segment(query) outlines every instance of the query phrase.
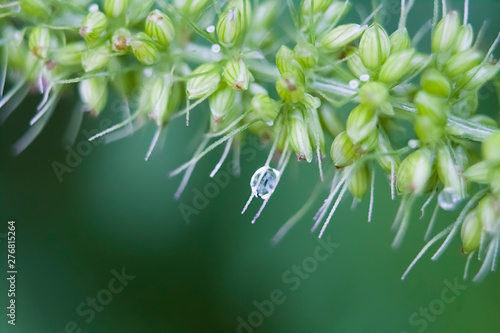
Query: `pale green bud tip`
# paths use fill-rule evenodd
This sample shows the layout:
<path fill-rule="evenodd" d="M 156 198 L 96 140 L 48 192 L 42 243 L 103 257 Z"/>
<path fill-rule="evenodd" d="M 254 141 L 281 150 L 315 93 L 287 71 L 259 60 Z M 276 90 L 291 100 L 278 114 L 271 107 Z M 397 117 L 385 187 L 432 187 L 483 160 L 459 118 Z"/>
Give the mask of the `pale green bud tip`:
<path fill-rule="evenodd" d="M 121 52 L 128 51 L 130 48 L 130 44 L 129 46 L 131 34 L 128 30 L 124 28 L 120 28 L 113 33 L 112 40 L 112 50 L 116 52 Z"/>
<path fill-rule="evenodd" d="M 208 4 L 212 0 L 175 0 L 175 3 L 178 8 L 182 9 L 185 13 L 190 15 L 193 16 L 197 16 L 206 8 Z"/>
<path fill-rule="evenodd" d="M 417 108 L 417 112 L 419 116 L 423 116 L 427 117 L 437 126 L 443 126 L 446 124 L 447 116 L 447 111 L 445 106 L 440 98 L 431 95 L 424 91 L 419 91 L 415 97 L 414 101 Z"/>
<path fill-rule="evenodd" d="M 239 90 L 247 90 L 249 85 L 251 75 L 249 70 L 245 63 L 242 59 L 237 59 L 230 61 L 226 64 L 223 75 L 225 80 L 228 85 L 234 89 Z"/>
<path fill-rule="evenodd" d="M 212 115 L 216 123 L 217 123 L 224 119 L 226 116 L 234 106 L 235 102 L 235 91 L 230 87 L 226 86 L 219 89 L 210 96 L 209 100 L 209 104 Z"/>
<path fill-rule="evenodd" d="M 389 37 L 391 49 L 391 53 L 396 53 L 407 50 L 411 48 L 411 41 L 410 37 L 406 28 L 402 28 L 397 30 Z"/>
<path fill-rule="evenodd" d="M 498 196 L 494 195 L 488 195 L 479 202 L 478 209 L 478 215 L 483 227 L 483 230 L 489 233 L 499 235 L 500 233 L 500 201 Z"/>
<path fill-rule="evenodd" d="M 469 181 L 478 183 L 483 184 L 487 184 L 489 181 L 490 168 L 487 161 L 482 161 L 480 162 L 475 164 L 466 169 L 464 173 L 464 177 Z"/>
<path fill-rule="evenodd" d="M 369 73 L 367 68 L 364 65 L 359 55 L 359 51 L 357 49 L 353 48 L 349 48 L 347 51 L 346 61 L 349 68 L 356 78 L 359 79 L 362 77 L 369 77 Z"/>
<path fill-rule="evenodd" d="M 279 113 L 279 110 L 276 102 L 267 95 L 263 93 L 259 93 L 254 96 L 251 101 L 251 110 L 257 118 L 267 123 L 270 122 L 274 122 Z"/>
<path fill-rule="evenodd" d="M 374 108 L 362 104 L 352 110 L 347 120 L 347 126 L 346 124 L 347 133 L 354 144 L 357 144 L 369 137 L 369 136 L 376 128 L 378 121 L 377 113 Z"/>
<path fill-rule="evenodd" d="M 313 46 L 309 44 L 297 44 L 294 49 L 294 52 L 296 60 L 305 68 L 309 69 L 315 67 L 318 61 L 318 53 L 317 49 Z"/>
<path fill-rule="evenodd" d="M 145 30 L 146 34 L 155 40 L 160 44 L 165 47 L 169 45 L 170 41 L 174 40 L 175 32 L 174 27 L 169 17 L 165 14 L 158 10 L 153 10 L 147 17 Z"/>
<path fill-rule="evenodd" d="M 464 180 L 462 176 L 463 173 L 462 166 L 458 164 L 458 161 L 451 155 L 457 156 L 457 154 L 452 151 L 450 147 L 443 146 L 438 149 L 437 154 L 437 164 L 436 162 L 438 176 L 445 188 L 449 188 L 453 190 L 453 192 L 461 197 L 465 196 L 465 184 Z"/>
<path fill-rule="evenodd" d="M 107 25 L 107 20 L 105 14 L 99 11 L 89 13 L 83 20 L 79 32 L 80 36 L 84 38 L 88 43 L 93 43 L 99 39 L 105 30 Z"/>
<path fill-rule="evenodd" d="M 384 64 L 390 54 L 391 48 L 389 38 L 384 28 L 382 28 L 378 23 L 374 23 L 366 30 L 361 38 L 359 49 L 361 59 L 366 67 L 371 70 L 378 70 L 382 64 Z"/>
<path fill-rule="evenodd" d="M 457 12 L 453 11 L 445 16 L 437 25 L 432 36 L 432 48 L 433 52 L 444 52 L 449 50 L 454 44 L 456 39 L 460 24 L 459 19 Z"/>
<path fill-rule="evenodd" d="M 216 28 L 219 41 L 221 44 L 227 47 L 231 47 L 238 41 L 240 36 L 243 29 L 242 14 L 239 8 L 235 7 L 230 7 L 220 15 Z"/>
<path fill-rule="evenodd" d="M 297 71 L 302 72 L 303 70 L 302 66 L 297 60 L 293 51 L 286 46 L 281 46 L 276 55 L 276 64 L 278 69 L 280 73 L 292 72 Z"/>
<path fill-rule="evenodd" d="M 400 52 L 392 54 L 389 57 L 382 67 L 379 76 L 379 81 L 386 83 L 396 83 L 404 77 L 410 72 L 411 68 L 410 64 L 414 54 L 414 50 L 405 50 Z"/>
<path fill-rule="evenodd" d="M 373 108 L 377 108 L 384 104 L 388 99 L 389 95 L 387 89 L 385 85 L 378 82 L 369 82 L 362 86 L 359 91 L 359 95 L 361 103 L 365 105 Z"/>
<path fill-rule="evenodd" d="M 104 5 L 104 10 L 106 14 L 107 15 L 111 17 L 117 18 L 123 16 L 126 11 L 128 4 L 128 0 L 105 0 Z"/>
<path fill-rule="evenodd" d="M 32 53 L 38 58 L 42 59 L 46 58 L 50 45 L 50 31 L 46 28 L 39 27 L 35 27 L 32 31 L 30 35 L 29 42 L 29 48 Z"/>
<path fill-rule="evenodd" d="M 329 8 L 333 1 L 334 0 L 304 0 L 302 3 L 301 9 L 301 13 L 306 16 L 310 15 L 311 11 L 313 15 L 315 15 L 321 13 L 325 11 Z"/>
<path fill-rule="evenodd" d="M 422 74 L 421 79 L 421 85 L 424 90 L 428 93 L 434 96 L 442 98 L 449 98 L 451 91 L 451 85 L 449 81 L 442 73 L 435 69 L 428 69 Z"/>
<path fill-rule="evenodd" d="M 204 64 L 196 68 L 192 73 L 193 77 L 188 80 L 187 85 L 187 93 L 189 99 L 195 99 L 209 96 L 216 91 L 219 85 L 221 78 L 221 70 L 218 65 L 212 64 Z"/>
<path fill-rule="evenodd" d="M 288 126 L 288 137 L 291 148 L 295 151 L 299 160 L 306 160 L 311 163 L 313 155 L 313 149 L 310 140 L 306 123 L 301 110 L 294 109 L 291 114 L 287 122 Z"/>
<path fill-rule="evenodd" d="M 34 17 L 42 18 L 45 19 L 50 15 L 50 8 L 48 5 L 48 3 L 43 0 L 21 0 L 20 3 L 21 12 L 24 14 Z"/>
<path fill-rule="evenodd" d="M 482 53 L 473 49 L 471 49 L 456 54 L 452 57 L 449 60 L 446 64 L 446 72 L 452 77 L 462 74 L 470 70 L 476 66 L 479 65 L 482 59 Z"/>
<path fill-rule="evenodd" d="M 500 131 L 498 131 L 488 137 L 482 146 L 482 152 L 484 159 L 493 165 L 500 165 Z"/>
<path fill-rule="evenodd" d="M 481 220 L 479 219 L 477 211 L 473 209 L 466 217 L 463 223 L 461 231 L 461 236 L 463 247 L 463 252 L 467 254 L 474 251 L 479 248 L 480 242 L 481 241 L 482 225 Z"/>
<path fill-rule="evenodd" d="M 133 52 L 136 57 L 138 61 L 144 64 L 149 65 L 156 63 L 158 59 L 159 53 L 158 55 L 158 50 L 154 42 L 147 34 L 143 33 L 138 33 L 137 35 L 131 38 L 130 45 L 132 48 Z"/>
<path fill-rule="evenodd" d="M 276 83 L 276 88 L 278 93 L 283 100 L 287 102 L 291 102 L 295 103 L 300 101 L 304 97 L 305 89 L 304 77 L 295 72 L 288 72 L 282 74 L 278 79 Z"/>
<path fill-rule="evenodd" d="M 353 196 L 359 200 L 361 200 L 367 192 L 370 179 L 369 169 L 366 165 L 362 165 L 364 166 L 358 168 L 354 174 L 349 184 L 349 189 Z"/>
<path fill-rule="evenodd" d="M 332 160 L 337 168 L 342 168 L 351 165 L 355 160 L 357 156 L 355 147 L 351 140 L 345 131 L 336 136 L 332 144 L 330 152 Z"/>
<path fill-rule="evenodd" d="M 427 149 L 419 149 L 408 156 L 403 160 L 398 170 L 397 179 L 397 187 L 399 192 L 403 194 L 410 193 L 417 194 L 422 194 L 427 187 L 427 183 L 432 175 L 433 156 L 432 152 Z"/>
<path fill-rule="evenodd" d="M 333 51 L 337 51 L 348 45 L 350 43 L 361 36 L 366 28 L 366 26 L 361 26 L 357 24 L 345 24 L 347 25 L 342 25 L 335 28 L 324 36 L 321 40 L 321 45 L 325 50 L 333 52 Z"/>
<path fill-rule="evenodd" d="M 468 25 L 462 26 L 460 28 L 457 35 L 453 49 L 454 52 L 461 52 L 470 49 L 473 43 L 474 35 L 472 26 L 469 23 Z"/>
<path fill-rule="evenodd" d="M 96 49 L 90 49 L 85 52 L 82 57 L 82 66 L 86 72 L 87 72 L 99 69 L 105 66 L 109 62 L 111 55 L 109 48 L 106 44 Z"/>
<path fill-rule="evenodd" d="M 460 78 L 456 86 L 461 87 L 465 90 L 473 91 L 478 89 L 484 85 L 487 82 L 494 78 L 500 70 L 500 66 L 498 64 L 494 65 L 487 63 L 478 66 L 470 70 L 462 76 Z"/>
<path fill-rule="evenodd" d="M 152 107 L 150 115 L 150 118 L 154 120 L 159 127 L 165 126 L 168 120 L 170 113 L 169 104 L 171 97 L 172 93 L 171 89 L 173 84 L 171 76 L 167 75 L 165 76 L 160 76 L 154 79 L 151 90 L 151 95 Z"/>
<path fill-rule="evenodd" d="M 97 115 L 101 113 L 105 106 L 107 101 L 108 91 L 107 86 L 107 82 L 106 78 L 93 78 L 85 80 L 80 82 L 79 87 L 80 98 L 83 102 L 93 113 Z"/>
<path fill-rule="evenodd" d="M 82 54 L 86 47 L 84 41 L 78 41 L 80 42 L 75 42 L 68 44 L 58 49 L 52 56 L 54 61 L 59 64 L 66 66 L 73 66 L 81 64 L 82 60 Z"/>

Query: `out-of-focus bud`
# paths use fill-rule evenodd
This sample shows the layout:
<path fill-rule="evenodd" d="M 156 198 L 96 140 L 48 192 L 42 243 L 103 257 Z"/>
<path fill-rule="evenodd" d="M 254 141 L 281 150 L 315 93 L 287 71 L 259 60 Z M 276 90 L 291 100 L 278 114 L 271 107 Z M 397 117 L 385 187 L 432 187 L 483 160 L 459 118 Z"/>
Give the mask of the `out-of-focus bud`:
<path fill-rule="evenodd" d="M 452 105 L 451 111 L 453 114 L 463 118 L 467 118 L 471 117 L 471 115 L 475 114 L 479 107 L 479 96 L 477 91 L 469 92 L 471 91 L 460 91 L 458 94 L 458 102 Z"/>
<path fill-rule="evenodd" d="M 152 108 L 150 114 L 150 118 L 154 120 L 158 127 L 162 127 L 166 125 L 168 121 L 169 115 L 169 110 L 168 106 L 170 98 L 172 91 L 173 79 L 169 74 L 164 76 L 160 76 L 155 78 L 152 84 L 151 93 Z"/>
<path fill-rule="evenodd" d="M 278 14 L 279 3 L 274 1 L 268 1 L 260 3 L 256 11 L 253 22 L 253 28 L 257 30 L 265 30 L 269 28 L 273 24 L 275 19 Z"/>
<path fill-rule="evenodd" d="M 305 90 L 305 86 L 304 77 L 296 72 L 286 72 L 281 75 L 277 80 L 276 85 L 276 89 L 281 98 L 285 101 L 295 103 L 300 101 L 304 96 Z"/>
<path fill-rule="evenodd" d="M 228 86 L 225 86 L 220 88 L 209 97 L 209 104 L 212 115 L 215 121 L 219 122 L 223 119 L 225 119 L 229 112 L 233 109 L 235 102 L 235 97 L 236 93 L 235 90 Z"/>
<path fill-rule="evenodd" d="M 356 144 L 356 146 L 358 154 L 366 154 L 372 152 L 378 147 L 379 143 L 378 141 L 379 137 L 379 132 L 378 128 L 374 128 L 368 135 L 366 138 Z"/>
<path fill-rule="evenodd" d="M 130 50 L 129 39 L 130 41 L 131 34 L 128 30 L 124 28 L 120 28 L 114 32 L 112 37 L 111 40 L 112 44 L 111 46 L 113 51 L 116 52 L 126 52 Z"/>
<path fill-rule="evenodd" d="M 309 69 L 315 67 L 318 61 L 318 53 L 317 49 L 313 46 L 309 44 L 302 43 L 296 45 L 294 49 L 295 58 L 304 68 Z"/>
<path fill-rule="evenodd" d="M 221 68 L 215 64 L 202 64 L 192 72 L 193 77 L 187 81 L 187 91 L 189 99 L 195 99 L 209 96 L 216 91 L 219 85 L 221 78 Z"/>
<path fill-rule="evenodd" d="M 312 13 L 314 15 L 321 13 L 327 10 L 331 4 L 332 4 L 333 0 L 304 0 L 303 2 L 302 0 L 301 10 L 301 14 L 307 16 L 308 16 Z"/>
<path fill-rule="evenodd" d="M 132 49 L 134 54 L 138 61 L 146 65 L 151 65 L 157 62 L 159 57 L 158 50 L 156 46 L 154 41 L 146 34 L 141 32 L 131 38 L 130 45 Z"/>
<path fill-rule="evenodd" d="M 368 82 L 362 86 L 359 90 L 359 97 L 362 104 L 375 109 L 379 107 L 385 103 L 388 99 L 389 95 L 387 89 L 385 85 L 378 82 Z"/>
<path fill-rule="evenodd" d="M 387 101 L 381 105 L 380 106 L 378 109 L 379 112 L 383 114 L 387 115 L 391 117 L 395 114 L 393 105 L 392 104 L 390 101 Z"/>
<path fill-rule="evenodd" d="M 480 201 L 477 209 L 478 211 L 478 216 L 483 226 L 483 230 L 491 234 L 498 235 L 500 234 L 500 201 L 498 196 L 489 194 Z"/>
<path fill-rule="evenodd" d="M 48 18 L 51 12 L 49 4 L 43 0 L 21 0 L 20 3 L 21 12 L 31 18 L 36 17 L 44 20 Z"/>
<path fill-rule="evenodd" d="M 124 15 L 127 9 L 128 5 L 128 0 L 105 0 L 104 3 L 104 11 L 107 15 L 111 17 L 116 18 L 120 17 Z"/>
<path fill-rule="evenodd" d="M 421 85 L 425 92 L 434 96 L 447 99 L 450 95 L 451 91 L 451 86 L 449 81 L 442 73 L 435 69 L 428 69 L 424 71 L 421 77 Z"/>
<path fill-rule="evenodd" d="M 462 166 L 458 164 L 458 160 L 456 162 L 452 156 L 452 152 L 450 147 L 443 146 L 438 149 L 436 159 L 437 159 L 436 164 L 438 176 L 440 180 L 444 185 L 445 188 L 451 188 L 455 194 L 461 198 L 465 197 L 465 188 L 466 186 L 462 175 L 463 173 Z"/>
<path fill-rule="evenodd" d="M 99 11 L 91 12 L 82 20 L 81 26 L 79 32 L 80 36 L 84 38 L 88 44 L 93 44 L 99 40 L 103 34 L 106 29 L 107 25 L 107 20 L 105 14 Z"/>
<path fill-rule="evenodd" d="M 392 156 L 388 155 L 386 156 L 378 157 L 377 160 L 382 168 L 391 173 L 393 169 L 396 170 L 398 169 L 401 162 L 398 155 Z M 394 151 L 394 150 L 388 137 L 383 131 L 379 131 L 378 142 L 379 143 L 377 151 L 381 153 L 390 153 Z"/>
<path fill-rule="evenodd" d="M 351 47 L 347 49 L 346 56 L 346 61 L 349 68 L 358 80 L 362 77 L 364 77 L 369 78 L 369 74 L 368 70 L 364 65 L 359 55 L 359 51 L 355 48 Z"/>
<path fill-rule="evenodd" d="M 129 21 L 129 26 L 133 26 L 144 20 L 147 16 L 156 0 L 129 0 L 129 8 L 132 10 L 128 10 L 127 14 L 127 18 Z"/>
<path fill-rule="evenodd" d="M 366 164 L 357 169 L 354 174 L 349 184 L 349 190 L 356 199 L 361 200 L 367 192 L 370 180 L 370 175 L 368 167 L 367 168 Z"/>
<path fill-rule="evenodd" d="M 66 45 L 57 49 L 52 55 L 53 60 L 58 64 L 65 66 L 74 66 L 82 64 L 82 56 L 85 49 L 85 44 L 82 40 L 81 42 L 74 42 Z"/>
<path fill-rule="evenodd" d="M 412 58 L 412 59 L 409 66 L 410 68 L 408 72 L 408 76 L 421 71 L 427 66 L 429 61 L 432 58 L 428 55 L 427 55 L 420 53 L 416 53 Z"/>
<path fill-rule="evenodd" d="M 473 49 L 471 49 L 458 53 L 451 57 L 447 63 L 445 68 L 447 73 L 452 77 L 462 74 L 470 70 L 480 64 L 482 59 L 482 55 L 480 52 Z"/>
<path fill-rule="evenodd" d="M 319 146 L 320 153 L 324 153 L 325 149 L 325 141 L 324 134 L 321 128 L 321 124 L 317 110 L 311 108 L 307 110 L 307 117 L 306 119 L 308 127 L 309 139 L 313 148 L 316 152 Z"/>
<path fill-rule="evenodd" d="M 303 77 L 303 69 L 301 64 L 297 60 L 293 51 L 286 46 L 281 46 L 276 55 L 276 64 L 278 69 L 281 74 L 288 72 L 299 72 Z"/>
<path fill-rule="evenodd" d="M 318 109 L 321 105 L 321 100 L 318 98 L 306 93 L 304 96 L 304 97 L 301 102 L 307 109 Z"/>
<path fill-rule="evenodd" d="M 394 54 L 402 51 L 409 50 L 411 47 L 411 41 L 410 37 L 406 28 L 401 28 L 397 30 L 389 37 L 391 49 L 391 54 Z"/>
<path fill-rule="evenodd" d="M 457 83 L 457 89 L 462 89 L 472 91 L 476 90 L 483 86 L 487 82 L 494 78 L 500 70 L 500 66 L 498 64 L 494 65 L 488 63 L 482 64 L 470 70 L 460 77 Z"/>
<path fill-rule="evenodd" d="M 82 59 L 82 66 L 86 72 L 88 72 L 103 68 L 105 66 L 106 66 L 111 58 L 111 53 L 108 45 L 103 45 L 95 49 L 89 49 L 83 54 Z"/>
<path fill-rule="evenodd" d="M 168 16 L 159 10 L 155 9 L 147 16 L 145 30 L 146 34 L 163 46 L 167 47 L 174 38 L 175 32 L 172 22 Z"/>
<path fill-rule="evenodd" d="M 234 7 L 238 8 L 242 16 L 243 21 L 242 22 L 242 26 L 243 30 L 246 30 L 252 22 L 253 16 L 252 1 L 250 0 L 230 0 L 229 3 L 229 7 Z"/>
<path fill-rule="evenodd" d="M 177 8 L 181 9 L 188 15 L 193 16 L 197 16 L 207 7 L 209 2 L 211 2 L 211 0 L 175 0 L 175 5 L 176 3 Z"/>
<path fill-rule="evenodd" d="M 346 3 L 345 1 L 334 1 L 327 9 L 323 14 L 318 17 L 314 17 L 316 29 L 316 34 L 321 35 L 335 23 L 339 21 L 341 17 L 348 13 L 351 7 L 350 3 Z M 308 26 L 310 18 L 310 16 L 305 16 L 305 25 Z"/>
<path fill-rule="evenodd" d="M 217 25 L 217 32 L 218 38 L 220 43 L 226 47 L 230 47 L 238 42 L 244 27 L 243 21 L 244 19 L 242 13 L 238 7 L 231 7 L 224 11 L 220 16 Z"/>
<path fill-rule="evenodd" d="M 475 123 L 479 124 L 493 128 L 498 129 L 499 127 L 498 121 L 489 116 L 480 114 L 481 115 L 476 115 L 470 118 L 469 120 Z"/>
<path fill-rule="evenodd" d="M 464 176 L 468 181 L 482 184 L 486 184 L 489 182 L 490 168 L 487 161 L 481 161 L 471 166 L 465 170 L 464 175 Z"/>
<path fill-rule="evenodd" d="M 366 28 L 366 26 L 361 26 L 357 24 L 345 24 L 347 25 L 342 25 L 335 28 L 325 35 L 321 40 L 321 46 L 327 51 L 332 52 L 337 51 L 348 45 L 350 43 L 358 38 L 362 35 Z"/>
<path fill-rule="evenodd" d="M 318 110 L 321 124 L 323 129 L 327 131 L 332 137 L 338 136 L 341 132 L 345 131 L 345 127 L 338 114 L 332 107 L 324 103 Z"/>
<path fill-rule="evenodd" d="M 418 138 L 423 142 L 427 144 L 432 144 L 440 141 L 444 134 L 444 124 L 436 124 L 434 119 L 430 117 L 426 116 L 417 116 L 415 120 L 414 127 L 415 132 Z"/>
<path fill-rule="evenodd" d="M 251 103 L 251 111 L 257 119 L 259 119 L 267 123 L 270 122 L 274 122 L 279 113 L 279 109 L 276 101 L 272 99 L 266 94 L 262 93 L 258 93 L 252 98 Z"/>
<path fill-rule="evenodd" d="M 432 51 L 436 53 L 445 52 L 451 49 L 455 42 L 458 32 L 460 25 L 459 18 L 457 12 L 453 11 L 445 16 L 437 25 L 433 33 L 432 38 Z"/>
<path fill-rule="evenodd" d="M 419 91 L 415 97 L 414 103 L 415 103 L 417 109 L 418 115 L 427 117 L 432 120 L 434 124 L 444 126 L 447 120 L 447 111 L 446 107 L 441 99 L 437 97 L 431 95 L 424 91 Z"/>
<path fill-rule="evenodd" d="M 496 132 L 490 135 L 482 145 L 482 152 L 483 158 L 491 164 L 496 166 L 500 164 L 500 131 L 496 131 Z"/>
<path fill-rule="evenodd" d="M 472 26 L 469 24 L 462 26 L 459 29 L 453 48 L 453 52 L 457 53 L 460 52 L 470 49 L 473 43 L 474 35 Z"/>
<path fill-rule="evenodd" d="M 302 110 L 295 108 L 289 110 L 291 111 L 288 119 L 287 120 L 287 130 L 289 143 L 291 147 L 296 153 L 299 160 L 305 159 L 308 163 L 312 161 L 313 153 L 313 149 L 309 138 L 308 129 Z"/>
<path fill-rule="evenodd" d="M 398 170 L 397 179 L 397 187 L 399 192 L 403 194 L 410 193 L 418 195 L 423 193 L 427 188 L 427 184 L 433 173 L 433 155 L 431 151 L 425 148 L 422 148 L 407 156 L 402 162 Z"/>
<path fill-rule="evenodd" d="M 382 67 L 379 76 L 379 81 L 386 83 L 396 83 L 408 74 L 411 68 L 410 65 L 412 59 L 415 52 L 411 49 L 392 54 L 389 57 Z"/>
<path fill-rule="evenodd" d="M 374 71 L 379 69 L 386 61 L 391 51 L 389 37 L 384 28 L 377 23 L 374 23 L 366 30 L 361 38 L 359 48 L 360 56 L 363 63 L 367 68 Z"/>
<path fill-rule="evenodd" d="M 239 90 L 247 90 L 249 85 L 251 75 L 249 70 L 244 61 L 240 58 L 241 59 L 235 59 L 228 62 L 225 67 L 223 74 L 225 80 L 228 85 L 234 89 Z"/>
<path fill-rule="evenodd" d="M 342 168 L 351 165 L 356 160 L 357 156 L 355 147 L 351 140 L 347 134 L 347 132 L 343 132 L 336 136 L 331 147 L 331 152 L 330 150 L 331 157 L 337 169 L 338 168 Z"/>
<path fill-rule="evenodd" d="M 467 215 L 462 225 L 461 234 L 461 238 L 463 246 L 463 253 L 467 254 L 472 252 L 479 248 L 481 239 L 482 229 L 482 224 L 480 219 L 476 210 L 473 210 Z"/>
<path fill-rule="evenodd" d="M 50 45 L 50 38 L 51 40 L 50 32 L 47 28 L 39 27 L 35 27 L 32 31 L 29 38 L 29 49 L 37 58 L 42 59 L 46 59 L 47 55 Z"/>
<path fill-rule="evenodd" d="M 97 78 L 92 78 L 79 82 L 79 89 L 80 97 L 82 101 L 95 115 L 99 115 L 103 110 L 106 106 L 108 94 L 107 79 L 102 77 L 95 77 Z"/>
<path fill-rule="evenodd" d="M 354 144 L 356 144 L 362 141 L 368 137 L 372 131 L 377 127 L 378 119 L 376 111 L 371 107 L 361 104 L 352 110 L 347 120 L 347 126 L 346 124 L 347 133 Z"/>

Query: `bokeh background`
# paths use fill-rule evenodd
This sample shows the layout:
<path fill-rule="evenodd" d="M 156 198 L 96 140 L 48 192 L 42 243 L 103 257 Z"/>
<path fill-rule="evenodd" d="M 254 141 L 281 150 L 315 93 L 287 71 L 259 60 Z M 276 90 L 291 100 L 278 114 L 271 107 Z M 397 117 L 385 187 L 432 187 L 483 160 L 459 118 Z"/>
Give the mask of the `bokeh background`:
<path fill-rule="evenodd" d="M 240 212 L 250 193 L 249 180 L 253 172 L 265 163 L 268 148 L 258 149 L 256 157 L 242 164 L 241 177 L 231 177 L 228 185 L 186 224 L 179 208 L 180 203 L 193 206 L 194 189 L 202 190 L 210 182 L 209 173 L 220 157 L 221 148 L 201 160 L 180 201 L 172 198 L 181 178 L 168 178 L 168 172 L 189 159 L 193 152 L 208 111 L 206 105 L 194 112 L 192 125 L 186 129 L 181 118 L 172 124 L 165 145 L 146 163 L 143 159 L 155 128 L 147 126 L 131 136 L 107 145 L 99 145 L 59 182 L 51 166 L 54 161 L 63 163 L 68 153 L 61 144 L 74 96 L 67 96 L 41 135 L 25 152 L 15 158 L 11 153 L 12 144 L 25 132 L 39 97 L 30 97 L 1 128 L 0 197 L 0 233 L 7 233 L 7 220 L 16 220 L 17 252 L 17 325 L 7 325 L 5 314 L 0 317 L 0 332 L 64 332 L 68 322 L 74 321 L 83 332 L 237 332 L 239 316 L 246 320 L 256 308 L 253 301 L 269 300 L 272 290 L 281 289 L 286 298 L 253 332 L 500 332 L 500 294 L 499 273 L 491 273 L 483 283 L 459 282 L 467 288 L 423 329 L 423 325 L 412 326 L 409 319 L 412 314 L 440 299 L 447 281 L 461 280 L 465 261 L 459 240 L 455 240 L 440 261 L 432 262 L 427 254 L 404 282 L 400 280 L 401 274 L 424 244 L 423 239 L 430 213 L 421 222 L 417 205 L 407 237 L 399 250 L 390 249 L 394 234 L 389 230 L 399 203 L 391 201 L 387 181 L 378 173 L 373 221 L 367 224 L 367 199 L 351 211 L 351 198 L 344 200 L 326 233 L 339 247 L 292 291 L 282 278 L 283 274 L 312 255 L 318 244 L 316 235 L 310 233 L 313 211 L 322 203 L 319 198 L 313 208 L 277 246 L 269 242 L 280 227 L 308 198 L 318 180 L 316 166 L 292 161 L 271 201 L 255 226 L 249 223 L 258 206 L 256 202 L 243 217 Z M 88 324 L 76 312 L 77 306 L 108 286 L 113 269 L 120 270 L 136 277 Z M 500 2 L 472 0 L 470 18 L 477 30 L 485 19 L 490 20 L 482 48 L 492 42 L 500 28 Z M 410 32 L 415 32 L 432 14 L 432 2 L 418 0 L 409 18 Z M 99 121 L 86 115 L 76 142 L 85 140 L 81 130 L 98 128 Z M 458 213 L 439 213 L 436 231 L 452 222 Z M 496 95 L 484 101 L 483 107 L 498 116 Z M 0 303 L 5 312 L 7 281 L 0 278 Z M 6 240 L 0 238 L 1 267 L 6 270 Z M 369 1 L 354 1 L 355 6 L 369 10 Z M 450 6 L 461 11 L 463 2 L 449 1 Z M 398 21 L 396 16 L 388 25 L 392 29 Z M 473 260 L 473 269 L 477 270 L 479 264 Z"/>

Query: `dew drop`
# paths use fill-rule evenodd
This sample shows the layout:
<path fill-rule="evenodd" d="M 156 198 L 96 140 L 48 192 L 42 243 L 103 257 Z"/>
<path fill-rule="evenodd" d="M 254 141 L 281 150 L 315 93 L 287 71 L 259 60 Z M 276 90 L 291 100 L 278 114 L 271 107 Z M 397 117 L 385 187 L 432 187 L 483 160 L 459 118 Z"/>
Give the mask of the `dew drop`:
<path fill-rule="evenodd" d="M 206 30 L 208 33 L 213 33 L 215 30 L 215 26 L 213 25 L 211 25 L 207 27 Z"/>
<path fill-rule="evenodd" d="M 220 45 L 218 44 L 213 44 L 211 47 L 211 51 L 214 53 L 219 53 L 221 49 Z"/>
<path fill-rule="evenodd" d="M 275 169 L 270 167 L 264 166 L 256 171 L 252 177 L 250 183 L 253 195 L 256 197 L 259 197 L 265 200 L 269 198 L 273 193 L 277 185 L 280 176 L 280 172 Z"/>
<path fill-rule="evenodd" d="M 351 89 L 355 89 L 359 88 L 360 83 L 359 82 L 359 81 L 354 79 L 349 82 L 349 86 Z"/>
<path fill-rule="evenodd" d="M 462 200 L 459 194 L 457 194 L 453 188 L 446 188 L 441 191 L 441 192 L 438 197 L 438 201 L 439 205 L 443 210 L 450 211 L 455 210 L 458 205 L 461 201 Z"/>
<path fill-rule="evenodd" d="M 94 4 L 96 3 L 92 4 L 91 4 L 88 9 L 88 11 L 92 13 L 92 12 L 96 12 L 100 9 L 99 8 L 98 4 Z"/>

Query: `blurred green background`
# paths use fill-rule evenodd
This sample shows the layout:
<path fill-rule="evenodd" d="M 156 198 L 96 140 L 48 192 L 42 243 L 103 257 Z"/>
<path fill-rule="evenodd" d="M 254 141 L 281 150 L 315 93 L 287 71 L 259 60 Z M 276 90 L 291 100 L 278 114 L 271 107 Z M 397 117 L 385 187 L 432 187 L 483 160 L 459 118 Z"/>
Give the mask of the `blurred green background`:
<path fill-rule="evenodd" d="M 223 150 L 217 150 L 201 161 L 180 200 L 172 199 L 181 177 L 169 179 L 167 173 L 189 159 L 192 154 L 207 112 L 206 105 L 192 114 L 193 124 L 187 129 L 180 119 L 172 124 L 165 145 L 145 164 L 144 156 L 154 131 L 153 126 L 147 126 L 130 137 L 107 145 L 99 145 L 59 182 L 51 166 L 54 161 L 64 163 L 67 152 L 61 144 L 73 96 L 64 100 L 39 138 L 20 156 L 12 157 L 11 146 L 25 132 L 39 97 L 30 97 L 1 128 L 0 197 L 0 233 L 7 233 L 7 220 L 16 220 L 17 254 L 17 325 L 7 325 L 5 313 L 0 323 L 0 332 L 72 332 L 72 320 L 84 332 L 237 332 L 240 318 L 246 322 L 262 320 L 257 327 L 239 328 L 243 332 L 500 332 L 500 289 L 498 273 L 491 273 L 483 283 L 460 282 L 465 262 L 458 238 L 439 261 L 433 263 L 427 254 L 404 282 L 400 280 L 402 273 L 424 244 L 423 239 L 429 215 L 420 222 L 418 204 L 404 245 L 397 251 L 390 249 L 394 234 L 389 230 L 399 203 L 391 201 L 387 181 L 378 173 L 373 222 L 367 223 L 367 199 L 351 211 L 349 197 L 344 200 L 325 235 L 340 246 L 296 285 L 284 280 L 292 266 L 309 262 L 319 244 L 315 234 L 310 233 L 313 212 L 321 203 L 321 199 L 280 244 L 272 245 L 270 240 L 280 227 L 308 198 L 318 179 L 316 166 L 292 161 L 271 201 L 255 225 L 249 224 L 260 203 L 257 199 L 245 216 L 240 212 L 250 193 L 249 180 L 253 172 L 264 164 L 268 149 L 259 150 L 256 158 L 242 164 L 241 177 L 231 177 L 228 185 L 186 224 L 179 208 L 180 203 L 193 206 L 194 189 L 202 190 L 211 180 L 208 176 Z M 88 322 L 76 312 L 78 305 L 107 287 L 113 271 L 123 269 L 135 278 Z M 499 28 L 500 2 L 473 0 L 471 4 L 471 20 L 477 31 L 484 19 L 490 20 L 482 48 L 493 41 Z M 432 14 L 432 2 L 418 0 L 409 18 L 410 32 L 414 33 Z M 455 300 L 439 309 L 443 290 L 456 279 L 465 288 Z M 256 304 L 272 298 L 277 288 L 284 293 L 268 317 L 255 315 Z M 432 304 L 441 311 L 431 319 L 412 325 L 409 316 Z M 458 213 L 440 213 L 436 231 L 452 222 Z M 0 279 L 0 305 L 7 307 L 7 280 Z M 98 129 L 99 121 L 85 115 L 81 129 Z M 2 270 L 5 268 L 6 240 L 0 238 Z M 483 105 L 494 112 L 499 108 L 493 95 Z M 369 10 L 369 1 L 354 1 L 355 6 Z M 462 11 L 463 2 L 453 1 L 450 6 Z M 397 15 L 389 23 L 389 32 L 397 23 Z M 75 143 L 86 139 L 80 132 Z M 477 271 L 478 263 L 473 261 L 473 270 Z"/>

